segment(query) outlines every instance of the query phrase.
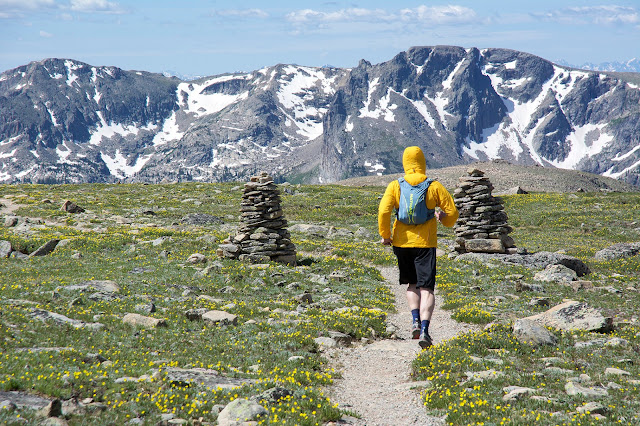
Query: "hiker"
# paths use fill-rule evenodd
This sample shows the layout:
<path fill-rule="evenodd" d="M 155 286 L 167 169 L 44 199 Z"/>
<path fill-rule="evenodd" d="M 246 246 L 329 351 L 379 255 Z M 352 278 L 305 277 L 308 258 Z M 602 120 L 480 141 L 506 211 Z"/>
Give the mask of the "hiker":
<path fill-rule="evenodd" d="M 408 284 L 406 295 L 412 315 L 411 331 L 413 339 L 418 339 L 419 346 L 425 349 L 432 345 L 432 340 L 429 334 L 429 326 L 435 303 L 436 254 L 437 238 L 437 221 L 448 227 L 452 227 L 458 218 L 458 211 L 450 194 L 441 183 L 426 177 L 426 162 L 422 150 L 416 146 L 405 148 L 403 155 L 404 178 L 392 181 L 387 187 L 379 206 L 378 219 L 379 233 L 382 237 L 381 244 L 386 245 L 393 245 L 393 250 L 398 262 L 400 284 Z M 392 231 L 390 228 L 390 216 L 395 207 L 397 214 Z M 425 203 L 415 203 L 419 199 L 424 199 Z M 421 190 L 424 194 L 424 198 L 420 198 Z M 435 206 L 441 210 L 436 213 Z"/>

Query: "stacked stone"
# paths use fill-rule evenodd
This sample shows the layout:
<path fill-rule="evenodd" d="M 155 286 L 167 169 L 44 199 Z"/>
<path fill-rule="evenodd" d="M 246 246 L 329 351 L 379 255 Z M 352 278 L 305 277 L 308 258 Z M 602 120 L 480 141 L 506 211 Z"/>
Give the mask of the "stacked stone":
<path fill-rule="evenodd" d="M 251 177 L 250 182 L 245 183 L 241 204 L 241 221 L 236 235 L 219 247 L 218 255 L 220 256 L 253 262 L 274 261 L 294 265 L 296 260 L 295 246 L 291 241 L 290 236 L 281 206 L 280 192 L 274 183 L 272 177 L 263 172 L 259 175 Z"/>
<path fill-rule="evenodd" d="M 468 176 L 459 177 L 459 182 L 453 196 L 459 212 L 459 218 L 454 228 L 457 237 L 455 246 L 455 250 L 460 253 L 470 252 L 493 253 L 508 253 L 513 254 L 517 253 L 513 239 L 508 234 L 514 229 L 507 224 L 508 217 L 503 206 L 503 200 L 492 195 L 493 186 L 488 178 L 484 177 L 484 172 L 472 167 L 467 170 Z"/>

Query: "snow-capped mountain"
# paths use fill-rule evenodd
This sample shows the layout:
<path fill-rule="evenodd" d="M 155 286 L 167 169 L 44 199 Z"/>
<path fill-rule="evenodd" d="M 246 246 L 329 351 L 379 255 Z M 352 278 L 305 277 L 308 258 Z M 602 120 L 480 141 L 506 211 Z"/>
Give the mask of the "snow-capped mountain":
<path fill-rule="evenodd" d="M 599 64 L 588 62 L 583 64 L 579 66 L 570 64 L 565 61 L 559 61 L 558 63 L 562 65 L 580 69 L 596 71 L 623 72 L 640 72 L 640 59 L 636 58 L 633 58 L 629 60 L 624 62 L 617 61 L 597 63 Z"/>
<path fill-rule="evenodd" d="M 364 60 L 354 69 L 278 65 L 247 73 L 222 75 L 187 81 L 139 71 L 124 71 L 114 67 L 96 67 L 73 60 L 51 59 L 35 62 L 0 74 L 0 182 L 89 182 L 185 180 L 217 181 L 242 180 L 257 171 L 266 170 L 281 179 L 310 182 L 330 182 L 352 176 L 400 172 L 402 150 L 411 144 L 423 147 L 429 167 L 440 167 L 499 157 L 517 163 L 579 169 L 640 184 L 640 87 L 627 77 L 561 67 L 533 55 L 505 49 L 484 49 L 439 46 L 412 48 L 383 63 L 373 65 Z"/>

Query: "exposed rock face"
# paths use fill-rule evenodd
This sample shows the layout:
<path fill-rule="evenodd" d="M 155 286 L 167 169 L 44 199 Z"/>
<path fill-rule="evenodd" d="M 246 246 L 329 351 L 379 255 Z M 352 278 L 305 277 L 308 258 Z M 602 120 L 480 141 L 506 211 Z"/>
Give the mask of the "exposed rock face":
<path fill-rule="evenodd" d="M 515 254 L 517 250 L 513 240 L 508 234 L 513 230 L 507 223 L 508 216 L 504 211 L 502 199 L 492 196 L 493 186 L 488 178 L 484 177 L 484 172 L 472 167 L 467 170 L 468 176 L 460 177 L 457 187 L 453 194 L 454 200 L 460 216 L 454 227 L 456 238 L 455 250 L 460 253 L 472 252 L 477 253 L 506 253 Z"/>
<path fill-rule="evenodd" d="M 260 175 L 253 176 L 250 181 L 244 185 L 244 191 L 241 204 L 241 223 L 238 228 L 238 233 L 234 238 L 227 240 L 219 247 L 218 256 L 254 262 L 273 261 L 294 265 L 296 261 L 296 255 L 295 246 L 292 242 L 281 205 L 280 192 L 274 183 L 272 177 L 265 173 Z"/>

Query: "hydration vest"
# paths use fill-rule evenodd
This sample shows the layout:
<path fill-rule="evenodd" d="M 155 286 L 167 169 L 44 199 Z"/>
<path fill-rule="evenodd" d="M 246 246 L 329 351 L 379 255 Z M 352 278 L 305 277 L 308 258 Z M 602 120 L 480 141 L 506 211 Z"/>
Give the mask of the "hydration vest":
<path fill-rule="evenodd" d="M 397 219 L 405 224 L 412 225 L 422 224 L 434 217 L 435 213 L 435 209 L 428 209 L 426 205 L 426 194 L 430 185 L 434 180 L 429 178 L 414 186 L 410 184 L 403 178 L 399 178 L 398 181 L 400 185 L 400 196 L 399 207 L 397 213 Z"/>

